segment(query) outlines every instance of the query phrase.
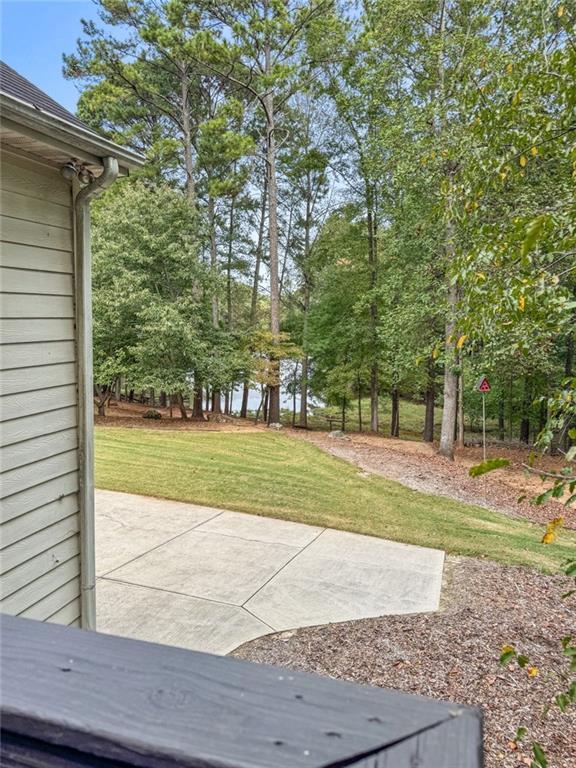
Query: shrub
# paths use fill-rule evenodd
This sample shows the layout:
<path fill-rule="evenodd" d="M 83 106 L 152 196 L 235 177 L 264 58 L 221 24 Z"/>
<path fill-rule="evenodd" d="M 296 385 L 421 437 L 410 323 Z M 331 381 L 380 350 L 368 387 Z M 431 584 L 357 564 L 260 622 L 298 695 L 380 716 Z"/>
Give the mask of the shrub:
<path fill-rule="evenodd" d="M 158 420 L 162 418 L 162 414 L 158 411 L 154 409 L 149 409 L 143 414 L 143 418 L 148 419 Z"/>

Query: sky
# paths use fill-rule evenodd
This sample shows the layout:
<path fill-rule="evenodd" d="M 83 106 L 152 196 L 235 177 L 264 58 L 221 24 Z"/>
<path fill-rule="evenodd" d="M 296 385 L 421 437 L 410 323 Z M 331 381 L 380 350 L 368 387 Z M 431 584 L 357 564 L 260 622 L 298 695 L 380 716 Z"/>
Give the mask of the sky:
<path fill-rule="evenodd" d="M 88 0 L 0 0 L 0 58 L 69 110 L 74 113 L 79 94 L 77 85 L 73 82 L 65 80 L 62 74 L 62 54 L 75 52 L 76 40 L 82 35 L 81 18 L 98 20 L 94 4 Z"/>

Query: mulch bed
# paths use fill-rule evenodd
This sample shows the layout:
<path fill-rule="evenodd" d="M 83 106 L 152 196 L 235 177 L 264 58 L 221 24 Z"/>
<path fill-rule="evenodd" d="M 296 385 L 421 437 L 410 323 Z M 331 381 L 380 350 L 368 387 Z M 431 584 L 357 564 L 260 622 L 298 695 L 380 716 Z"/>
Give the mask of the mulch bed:
<path fill-rule="evenodd" d="M 363 470 L 401 483 L 412 489 L 439 495 L 474 504 L 515 517 L 522 517 L 537 523 L 545 523 L 561 515 L 567 528 L 576 528 L 575 508 L 568 509 L 557 501 L 538 506 L 529 502 L 531 498 L 549 486 L 549 481 L 545 486 L 538 476 L 526 476 L 522 466 L 529 458 L 529 449 L 499 447 L 491 446 L 488 456 L 507 458 L 511 461 L 510 467 L 477 478 L 469 477 L 469 467 L 482 461 L 481 447 L 469 447 L 458 453 L 453 461 L 437 455 L 434 446 L 420 442 L 396 440 L 375 436 L 352 434 L 346 439 L 330 439 L 326 433 L 293 431 L 289 434 L 314 443 L 324 450 L 355 464 Z M 559 459 L 544 457 L 539 462 L 545 470 L 556 470 L 562 465 Z"/>
<path fill-rule="evenodd" d="M 567 584 L 564 576 L 548 576 L 529 569 L 468 558 L 448 558 L 442 611 L 437 613 L 387 617 L 302 629 L 261 638 L 238 649 L 234 655 L 257 662 L 286 666 L 362 683 L 381 686 L 482 707 L 485 720 L 486 768 L 523 768 L 531 765 L 530 742 L 536 739 L 547 751 L 550 768 L 576 768 L 576 706 L 563 716 L 555 705 L 543 716 L 544 708 L 553 701 L 554 695 L 568 686 L 559 682 L 558 673 L 569 673 L 567 662 L 560 650 L 560 638 L 576 632 L 576 596 L 562 601 Z M 517 666 L 501 667 L 498 662 L 501 649 L 506 644 L 516 645 L 540 672 L 534 678 Z M 524 744 L 515 745 L 514 736 L 519 725 L 529 728 Z"/>

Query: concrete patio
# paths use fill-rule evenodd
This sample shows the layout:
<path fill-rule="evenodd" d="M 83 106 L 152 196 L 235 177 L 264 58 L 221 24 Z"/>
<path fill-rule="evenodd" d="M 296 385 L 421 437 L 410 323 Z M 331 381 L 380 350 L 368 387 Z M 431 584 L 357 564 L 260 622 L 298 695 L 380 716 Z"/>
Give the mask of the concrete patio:
<path fill-rule="evenodd" d="M 356 534 L 190 504 L 101 490 L 96 492 L 96 535 L 98 627 L 100 631 L 194 649 L 224 654 L 261 635 L 306 626 L 386 615 L 432 611 L 438 608 L 441 589 L 444 552 Z"/>

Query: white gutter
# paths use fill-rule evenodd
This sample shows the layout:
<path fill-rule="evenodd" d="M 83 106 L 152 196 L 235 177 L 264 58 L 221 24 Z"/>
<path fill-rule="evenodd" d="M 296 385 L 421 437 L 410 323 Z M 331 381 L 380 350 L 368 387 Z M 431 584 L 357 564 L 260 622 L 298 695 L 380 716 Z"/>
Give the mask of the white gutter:
<path fill-rule="evenodd" d="M 118 160 L 114 157 L 104 157 L 102 161 L 103 173 L 76 194 L 74 205 L 76 310 L 79 422 L 80 507 L 81 602 L 81 624 L 84 629 L 96 629 L 95 568 L 94 463 L 93 436 L 93 379 L 91 262 L 90 221 L 89 202 L 113 183 L 119 174 Z"/>

